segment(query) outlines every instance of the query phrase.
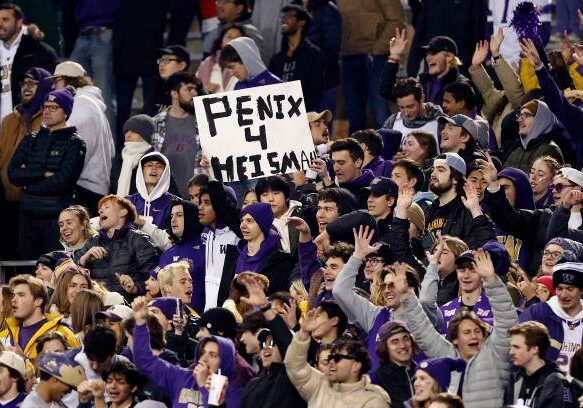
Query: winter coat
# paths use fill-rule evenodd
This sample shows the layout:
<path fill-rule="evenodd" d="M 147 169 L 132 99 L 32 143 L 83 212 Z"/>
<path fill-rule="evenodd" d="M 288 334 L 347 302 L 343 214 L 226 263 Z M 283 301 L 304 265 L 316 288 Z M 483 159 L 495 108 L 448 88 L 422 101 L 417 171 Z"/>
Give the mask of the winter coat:
<path fill-rule="evenodd" d="M 497 192 L 492 192 L 487 189 L 484 195 L 484 201 L 488 208 L 489 214 L 496 225 L 498 227 L 507 234 L 522 240 L 522 245 L 527 247 L 531 251 L 532 255 L 531 261 L 526 271 L 531 276 L 536 275 L 542 259 L 542 253 L 547 242 L 547 229 L 552 213 L 551 209 L 532 210 L 518 209 L 512 208 L 505 195 L 504 191 L 500 188 Z"/>
<path fill-rule="evenodd" d="M 425 54 L 421 47 L 429 43 L 432 38 L 439 35 L 447 35 L 455 41 L 458 49 L 458 55 L 466 68 L 470 66 L 476 42 L 485 39 L 488 10 L 488 0 L 424 0 L 422 10 L 417 24 L 408 62 L 408 76 L 414 76 L 418 73 L 420 64 Z M 390 38 L 392 34 L 388 34 L 385 39 Z"/>
<path fill-rule="evenodd" d="M 415 362 L 411 361 L 411 369 L 396 364 L 389 360 L 381 364 L 380 367 L 370 374 L 372 382 L 379 385 L 388 393 L 391 398 L 391 408 L 402 408 L 404 407 L 403 403 L 411 398 L 414 393 L 412 381 L 416 366 Z"/>
<path fill-rule="evenodd" d="M 547 238 L 549 240 L 556 237 L 561 237 L 568 238 L 583 243 L 583 230 L 579 229 L 572 229 L 568 228 L 568 222 L 571 214 L 570 210 L 558 205 L 553 211 L 548 223 Z"/>
<path fill-rule="evenodd" d="M 494 324 L 492 333 L 485 340 L 477 354 L 467 361 L 467 366 L 463 376 L 462 396 L 466 405 L 474 408 L 500 408 L 503 404 L 504 390 L 508 383 L 510 376 L 510 365 L 508 355 L 510 347 L 510 337 L 506 330 L 518 323 L 518 318 L 510 296 L 504 283 L 496 276 L 493 282 L 483 282 L 486 294 L 490 300 L 494 316 Z M 406 321 L 413 336 L 428 358 L 441 357 L 460 358 L 457 348 L 450 342 L 441 336 L 438 331 L 433 328 L 431 322 L 425 314 L 418 299 L 414 295 L 401 303 L 402 313 L 396 313 L 395 318 Z M 450 391 L 456 392 L 461 379 L 459 373 L 453 372 L 450 387 Z"/>
<path fill-rule="evenodd" d="M 115 147 L 110 125 L 106 116 L 106 108 L 100 89 L 94 86 L 85 86 L 76 89 L 72 113 L 68 121 L 71 125 L 76 127 L 79 135 L 85 142 L 87 151 L 83 170 L 77 184 L 86 189 L 99 195 L 108 195 L 109 189 L 111 162 L 115 154 Z"/>
<path fill-rule="evenodd" d="M 75 262 L 78 263 L 81 257 L 91 248 L 95 246 L 104 247 L 108 255 L 102 259 L 94 259 L 85 265 L 91 272 L 91 277 L 97 281 L 103 283 L 109 291 L 118 292 L 128 299 L 136 296 L 126 292 L 115 275 L 116 273 L 130 275 L 138 289 L 137 295 L 145 295 L 145 282 L 149 276 L 149 271 L 155 268 L 158 264 L 158 256 L 155 248 L 148 235 L 138 230 L 131 229 L 128 225 L 116 231 L 110 239 L 103 229 L 98 235 L 89 239 L 80 250 L 75 252 L 74 257 Z"/>
<path fill-rule="evenodd" d="M 458 237 L 468 244 L 471 249 L 477 249 L 487 242 L 495 239 L 495 231 L 494 224 L 488 215 L 483 214 L 477 217 L 473 218 L 469 210 L 465 208 L 461 200 L 460 196 L 456 196 L 454 205 L 441 231 L 442 235 L 448 235 Z M 435 200 L 432 205 L 425 214 L 426 225 L 433 219 L 431 215 L 439 209 L 439 200 Z"/>
<path fill-rule="evenodd" d="M 126 197 L 136 206 L 137 213 L 147 219 L 151 218 L 151 222 L 161 229 L 166 229 L 169 227 L 170 205 L 173 199 L 178 199 L 178 197 L 168 192 L 171 182 L 171 171 L 169 161 L 163 154 L 156 152 L 144 154 L 137 168 L 142 169 L 142 163 L 150 156 L 161 156 L 167 164 L 159 181 L 150 194 L 148 194 L 142 171 L 136 171 L 136 176 L 135 183 L 138 193 Z"/>
<path fill-rule="evenodd" d="M 357 1 L 351 0 L 338 0 L 337 5 L 342 17 L 342 39 L 341 52 L 343 57 L 353 55 L 363 54 L 384 55 L 389 53 L 387 38 L 394 36 L 396 27 L 404 27 L 404 11 L 400 0 L 361 0 Z"/>
<path fill-rule="evenodd" d="M 27 34 L 22 35 L 20 44 L 16 52 L 12 66 L 10 77 L 10 84 L 12 91 L 12 106 L 16 106 L 21 102 L 20 83 L 24 78 L 25 74 L 29 69 L 34 67 L 43 68 L 52 73 L 57 65 L 58 57 L 54 49 L 44 42 L 34 39 Z"/>
<path fill-rule="evenodd" d="M 364 374 L 358 382 L 349 384 L 343 383 L 331 383 L 326 379 L 325 375 L 309 365 L 307 360 L 311 337 L 304 334 L 301 331 L 295 334 L 285 356 L 285 365 L 289 378 L 310 408 L 323 407 L 328 406 L 338 408 L 346 408 L 356 406 L 366 408 L 385 408 L 390 405 L 390 397 L 380 386 L 372 384 L 368 375 Z"/>
<path fill-rule="evenodd" d="M 337 302 L 345 313 L 349 321 L 357 323 L 367 334 L 366 343 L 371 359 L 373 371 L 379 366 L 380 362 L 376 350 L 378 344 L 377 339 L 378 332 L 382 324 L 394 319 L 394 311 L 382 306 L 377 306 L 368 300 L 353 292 L 352 289 L 355 285 L 358 271 L 363 262 L 352 255 L 351 257 L 336 277 L 333 289 L 333 294 Z M 442 316 L 438 309 L 432 305 L 424 305 L 422 313 L 430 318 L 435 328 L 439 329 L 442 324 Z"/>
<path fill-rule="evenodd" d="M 194 405 L 208 407 L 208 392 L 204 387 L 199 389 L 192 370 L 183 368 L 177 365 L 173 365 L 154 355 L 150 347 L 150 336 L 147 325 L 135 325 L 133 332 L 134 340 L 134 362 L 141 373 L 145 375 L 150 381 L 164 392 L 172 402 L 172 408 L 189 408 Z M 249 367 L 238 367 L 235 348 L 231 340 L 218 336 L 211 336 L 219 345 L 221 374 L 229 377 L 229 384 L 227 389 L 225 402 L 227 407 L 238 407 L 242 388 L 252 375 Z M 198 356 L 198 347 L 194 356 Z M 198 358 L 196 358 L 194 364 L 198 364 Z"/>
<path fill-rule="evenodd" d="M 75 336 L 69 326 L 63 323 L 63 315 L 54 315 L 46 313 L 44 316 L 48 321 L 44 323 L 30 339 L 23 350 L 23 354 L 28 358 L 32 360 L 36 359 L 37 355 L 36 347 L 38 338 L 44 334 L 52 331 L 59 332 L 66 340 L 70 347 L 80 347 L 79 341 Z M 0 334 L 0 338 L 4 347 L 9 346 L 17 346 L 22 322 L 14 317 L 8 317 L 6 320 L 6 328 Z"/>
<path fill-rule="evenodd" d="M 85 144 L 78 134 L 75 127 L 68 127 L 51 132 L 46 127 L 41 127 L 38 132 L 26 135 L 17 148 L 12 158 L 8 172 L 9 182 L 18 187 L 23 187 L 20 202 L 20 210 L 22 214 L 35 218 L 57 218 L 61 210 L 72 204 L 75 185 L 82 171 L 86 151 Z M 54 172 L 49 178 L 44 175 L 46 171 Z"/>
<path fill-rule="evenodd" d="M 517 403 L 520 391 L 527 377 L 531 378 L 533 388 L 528 396 L 528 406 L 533 408 L 562 407 L 564 394 L 563 385 L 565 378 L 555 363 L 548 360 L 545 365 L 528 377 L 523 367 L 520 368 L 511 376 L 510 383 L 506 389 L 504 401 L 506 405 L 512 405 Z"/>

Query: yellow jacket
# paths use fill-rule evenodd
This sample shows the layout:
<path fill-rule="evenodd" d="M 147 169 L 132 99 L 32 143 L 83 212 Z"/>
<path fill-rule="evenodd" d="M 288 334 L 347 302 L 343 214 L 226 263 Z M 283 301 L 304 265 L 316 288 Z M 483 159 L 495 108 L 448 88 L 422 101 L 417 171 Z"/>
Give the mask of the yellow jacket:
<path fill-rule="evenodd" d="M 38 338 L 48 331 L 57 331 L 63 335 L 71 348 L 80 347 L 80 343 L 70 328 L 62 323 L 63 316 L 45 313 L 44 317 L 49 320 L 43 324 L 31 338 L 24 348 L 23 352 L 26 357 L 33 360 L 37 357 L 36 345 Z M 21 326 L 21 322 L 13 317 L 6 318 L 7 329 L 0 332 L 0 339 L 2 339 L 5 345 L 13 346 L 18 345 L 19 334 Z"/>

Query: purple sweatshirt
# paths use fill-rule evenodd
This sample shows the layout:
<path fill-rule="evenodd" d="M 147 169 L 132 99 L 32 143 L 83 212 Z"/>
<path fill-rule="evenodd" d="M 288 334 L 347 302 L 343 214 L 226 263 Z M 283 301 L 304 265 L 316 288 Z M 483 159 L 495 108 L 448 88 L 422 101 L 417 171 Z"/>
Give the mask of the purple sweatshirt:
<path fill-rule="evenodd" d="M 479 318 L 487 324 L 490 329 L 493 324 L 493 316 L 491 306 L 485 292 L 482 289 L 481 295 L 477 303 L 473 306 L 472 310 L 476 313 Z M 452 319 L 460 310 L 462 306 L 461 297 L 459 297 L 441 306 L 440 310 L 443 316 L 442 334 L 447 334 L 447 327 Z"/>
<path fill-rule="evenodd" d="M 173 365 L 154 355 L 150 347 L 150 337 L 147 325 L 135 325 L 133 332 L 134 340 L 134 362 L 141 373 L 145 375 L 150 381 L 164 392 L 172 402 L 172 408 L 187 408 L 203 406 L 208 408 L 208 393 L 206 389 L 197 386 L 192 370 L 183 368 L 177 365 Z M 211 336 L 219 343 L 220 355 L 220 364 L 221 374 L 229 377 L 229 384 L 226 395 L 226 404 L 229 408 L 238 406 L 241 393 L 243 387 L 237 383 L 235 372 L 235 362 L 236 358 L 234 345 L 231 340 L 218 336 Z M 198 364 L 198 345 L 193 365 Z"/>

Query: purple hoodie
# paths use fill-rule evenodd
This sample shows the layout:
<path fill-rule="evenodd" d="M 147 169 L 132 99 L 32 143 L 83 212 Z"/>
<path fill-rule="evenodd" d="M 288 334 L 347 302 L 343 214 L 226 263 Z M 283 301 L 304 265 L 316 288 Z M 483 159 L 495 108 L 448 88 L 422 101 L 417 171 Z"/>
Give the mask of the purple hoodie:
<path fill-rule="evenodd" d="M 154 355 L 150 347 L 150 337 L 147 325 L 135 325 L 133 332 L 134 340 L 134 362 L 141 373 L 145 375 L 151 382 L 162 390 L 172 402 L 172 408 L 187 408 L 203 406 L 208 408 L 208 393 L 206 389 L 198 387 L 195 380 L 193 370 L 183 368 L 177 365 L 173 365 Z M 233 342 L 229 339 L 218 336 L 210 336 L 219 344 L 220 354 L 220 364 L 221 374 L 229 377 L 229 383 L 226 395 L 226 404 L 229 408 L 238 406 L 241 393 L 244 386 L 248 380 L 244 375 L 237 375 L 235 348 Z M 198 363 L 199 344 L 195 352 L 194 366 Z"/>

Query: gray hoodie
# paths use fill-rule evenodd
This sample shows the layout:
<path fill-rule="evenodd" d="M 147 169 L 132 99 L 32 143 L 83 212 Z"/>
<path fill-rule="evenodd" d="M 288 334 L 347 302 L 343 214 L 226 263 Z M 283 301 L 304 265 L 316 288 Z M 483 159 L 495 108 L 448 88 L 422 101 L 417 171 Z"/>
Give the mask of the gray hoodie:
<path fill-rule="evenodd" d="M 255 42 L 251 38 L 245 37 L 240 37 L 228 43 L 237 51 L 237 52 L 246 68 L 248 75 L 248 80 L 252 79 L 267 69 L 267 68 L 262 59 L 258 48 Z"/>
<path fill-rule="evenodd" d="M 535 116 L 533 124 L 527 135 L 520 138 L 523 148 L 526 150 L 529 143 L 550 132 L 554 129 L 560 127 L 560 126 L 556 117 L 551 111 L 546 103 L 539 100 L 538 105 L 537 112 Z"/>

